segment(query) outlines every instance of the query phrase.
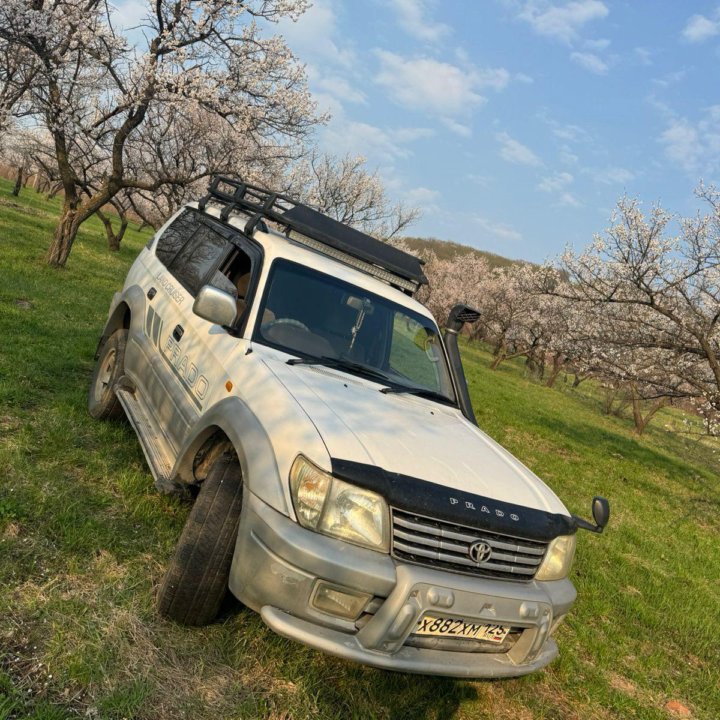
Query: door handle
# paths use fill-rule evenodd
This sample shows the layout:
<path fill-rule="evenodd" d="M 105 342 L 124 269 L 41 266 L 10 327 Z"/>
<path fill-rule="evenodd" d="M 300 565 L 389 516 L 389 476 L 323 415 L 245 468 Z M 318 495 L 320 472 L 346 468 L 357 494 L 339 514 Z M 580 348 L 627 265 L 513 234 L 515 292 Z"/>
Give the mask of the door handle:
<path fill-rule="evenodd" d="M 174 329 L 172 335 L 173 333 L 173 336 L 176 341 L 180 341 L 184 333 L 184 328 L 180 325 L 178 324 Z"/>
<path fill-rule="evenodd" d="M 155 296 L 157 292 L 155 288 L 151 287 L 147 292 L 147 295 L 148 299 L 152 300 Z"/>

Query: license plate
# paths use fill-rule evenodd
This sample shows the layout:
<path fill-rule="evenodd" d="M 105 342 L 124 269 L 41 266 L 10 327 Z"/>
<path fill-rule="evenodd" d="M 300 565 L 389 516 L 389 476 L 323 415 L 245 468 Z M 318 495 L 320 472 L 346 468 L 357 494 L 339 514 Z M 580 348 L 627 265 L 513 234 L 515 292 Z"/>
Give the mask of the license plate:
<path fill-rule="evenodd" d="M 510 631 L 510 627 L 494 624 L 485 624 L 461 619 L 426 615 L 419 620 L 415 630 L 415 635 L 469 638 L 486 641 L 498 644 L 502 643 Z"/>

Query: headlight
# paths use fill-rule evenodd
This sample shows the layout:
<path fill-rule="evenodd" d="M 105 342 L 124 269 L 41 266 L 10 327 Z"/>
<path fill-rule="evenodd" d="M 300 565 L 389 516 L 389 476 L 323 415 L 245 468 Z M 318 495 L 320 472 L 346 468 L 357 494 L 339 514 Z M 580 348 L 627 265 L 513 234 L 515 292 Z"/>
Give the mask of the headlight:
<path fill-rule="evenodd" d="M 298 520 L 304 527 L 376 550 L 389 551 L 389 525 L 387 504 L 380 495 L 342 481 L 321 470 L 302 456 L 298 456 L 292 466 L 290 473 L 291 494 Z"/>
<path fill-rule="evenodd" d="M 574 534 L 556 537 L 550 544 L 545 557 L 534 579 L 542 581 L 547 581 L 563 579 L 568 575 L 573 561 L 576 545 L 576 537 Z"/>

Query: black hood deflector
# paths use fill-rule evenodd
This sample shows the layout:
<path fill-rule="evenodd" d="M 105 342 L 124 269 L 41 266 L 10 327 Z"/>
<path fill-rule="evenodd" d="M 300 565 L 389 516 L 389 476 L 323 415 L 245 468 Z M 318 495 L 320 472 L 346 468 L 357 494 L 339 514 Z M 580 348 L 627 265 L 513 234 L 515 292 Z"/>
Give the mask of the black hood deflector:
<path fill-rule="evenodd" d="M 539 541 L 550 541 L 556 537 L 575 533 L 578 527 L 570 516 L 517 505 L 457 490 L 431 482 L 396 473 L 392 473 L 373 465 L 331 458 L 333 475 L 361 487 L 379 493 L 393 508 L 478 529 Z"/>

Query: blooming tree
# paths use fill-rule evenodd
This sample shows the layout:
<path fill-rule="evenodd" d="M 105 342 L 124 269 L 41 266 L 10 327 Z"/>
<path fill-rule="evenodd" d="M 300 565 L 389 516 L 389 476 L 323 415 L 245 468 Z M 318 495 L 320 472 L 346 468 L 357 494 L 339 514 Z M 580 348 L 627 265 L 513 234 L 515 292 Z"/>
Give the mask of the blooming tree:
<path fill-rule="evenodd" d="M 260 24 L 286 16 L 297 17 L 306 7 L 305 0 L 148 0 L 141 32 L 128 36 L 115 29 L 109 5 L 101 0 L 6 0 L 0 4 L 0 40 L 13 50 L 28 54 L 39 69 L 25 98 L 33 115 L 51 134 L 64 195 L 63 211 L 47 256 L 51 264 L 64 266 L 80 224 L 123 190 L 154 191 L 179 179 L 171 162 L 158 174 L 148 174 L 143 166 L 141 148 L 132 159 L 130 150 L 147 122 L 157 134 L 162 134 L 163 119 L 174 120 L 168 108 L 191 103 L 227 122 L 237 132 L 257 143 L 292 143 L 302 138 L 319 119 L 305 83 L 305 73 L 280 37 L 263 37 Z M 84 171 L 91 154 L 92 177 Z"/>
<path fill-rule="evenodd" d="M 37 63 L 35 58 L 23 48 L 17 48 L 0 38 L 0 151 L 3 145 L 7 145 L 5 135 L 11 127 L 13 115 L 22 115 L 26 108 L 21 102 L 31 86 L 37 74 Z"/>
<path fill-rule="evenodd" d="M 623 379 L 640 399 L 683 397 L 693 398 L 711 430 L 717 430 L 717 415 L 720 410 L 720 196 L 715 189 L 701 186 L 697 192 L 710 208 L 707 213 L 679 219 L 677 234 L 669 233 L 673 217 L 660 207 L 654 207 L 646 218 L 637 200 L 623 199 L 619 203 L 610 228 L 581 253 L 566 252 L 561 263 L 569 282 L 559 287 L 547 287 L 550 294 L 584 304 L 593 309 L 595 324 L 587 326 L 589 341 L 595 345 L 595 361 L 603 370 Z"/>
<path fill-rule="evenodd" d="M 335 219 L 386 240 L 396 237 L 419 217 L 419 208 L 406 207 L 401 203 L 392 204 L 389 200 L 382 182 L 376 172 L 367 171 L 364 157 L 347 155 L 339 157 L 312 152 L 293 165 L 287 177 L 287 192 Z"/>

